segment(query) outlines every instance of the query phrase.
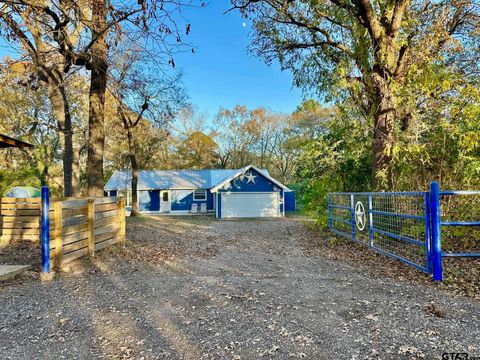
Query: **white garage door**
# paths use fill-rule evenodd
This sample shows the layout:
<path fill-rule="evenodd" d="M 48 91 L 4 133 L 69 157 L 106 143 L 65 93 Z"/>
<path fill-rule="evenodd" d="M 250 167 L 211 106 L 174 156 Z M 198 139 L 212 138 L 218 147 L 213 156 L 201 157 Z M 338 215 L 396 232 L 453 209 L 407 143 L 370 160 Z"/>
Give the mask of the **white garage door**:
<path fill-rule="evenodd" d="M 267 193 L 221 193 L 221 218 L 242 217 L 276 217 L 280 216 L 279 207 L 279 192 L 271 192 Z"/>

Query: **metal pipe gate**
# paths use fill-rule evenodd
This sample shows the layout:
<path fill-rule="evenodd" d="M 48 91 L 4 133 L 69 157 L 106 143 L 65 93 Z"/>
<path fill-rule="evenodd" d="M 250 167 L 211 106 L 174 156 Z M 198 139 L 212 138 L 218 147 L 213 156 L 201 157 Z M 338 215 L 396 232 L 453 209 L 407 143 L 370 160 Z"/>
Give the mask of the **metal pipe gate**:
<path fill-rule="evenodd" d="M 399 260 L 424 272 L 433 274 L 434 281 L 443 281 L 442 257 L 448 256 L 457 257 L 480 257 L 480 252 L 442 251 L 442 228 L 447 227 L 480 227 L 480 213 L 470 214 L 469 221 L 451 220 L 445 220 L 447 197 L 468 197 L 478 199 L 480 206 L 480 191 L 441 191 L 437 182 L 431 182 L 430 192 L 352 192 L 332 193 L 328 194 L 328 228 L 334 233 L 354 241 L 368 246 L 374 250 Z"/>

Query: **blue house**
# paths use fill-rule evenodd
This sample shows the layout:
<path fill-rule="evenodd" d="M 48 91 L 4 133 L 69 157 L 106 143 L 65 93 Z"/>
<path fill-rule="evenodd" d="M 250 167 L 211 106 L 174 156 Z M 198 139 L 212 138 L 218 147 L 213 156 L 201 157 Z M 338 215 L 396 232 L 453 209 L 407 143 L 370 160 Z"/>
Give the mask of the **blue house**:
<path fill-rule="evenodd" d="M 175 214 L 210 213 L 221 219 L 230 218 L 255 217 L 280 217 L 285 215 L 285 211 L 294 208 L 295 197 L 293 192 L 287 187 L 270 176 L 268 171 L 259 169 L 252 165 L 239 169 L 180 170 L 145 170 L 139 171 L 138 186 L 138 203 L 140 212 Z M 131 171 L 116 171 L 108 181 L 104 188 L 108 196 L 124 196 L 127 200 L 127 206 L 131 206 Z"/>

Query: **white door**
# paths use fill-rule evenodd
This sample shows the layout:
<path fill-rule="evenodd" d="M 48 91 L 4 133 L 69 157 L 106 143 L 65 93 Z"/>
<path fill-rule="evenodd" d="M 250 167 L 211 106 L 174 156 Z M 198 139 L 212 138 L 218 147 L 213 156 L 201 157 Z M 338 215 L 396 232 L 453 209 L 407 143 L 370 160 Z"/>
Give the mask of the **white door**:
<path fill-rule="evenodd" d="M 160 212 L 165 213 L 167 213 L 171 211 L 171 194 L 169 190 L 164 190 L 160 192 Z"/>
<path fill-rule="evenodd" d="M 279 200 L 279 192 L 269 192 L 267 193 L 221 193 L 221 218 L 226 218 L 259 217 L 280 217 Z"/>

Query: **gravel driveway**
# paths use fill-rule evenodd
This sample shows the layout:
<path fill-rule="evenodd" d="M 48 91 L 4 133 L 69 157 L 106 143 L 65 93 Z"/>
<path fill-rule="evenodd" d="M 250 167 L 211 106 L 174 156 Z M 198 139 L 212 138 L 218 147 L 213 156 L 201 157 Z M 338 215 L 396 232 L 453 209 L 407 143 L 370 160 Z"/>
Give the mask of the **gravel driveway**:
<path fill-rule="evenodd" d="M 455 296 L 432 287 L 394 281 L 390 278 L 373 277 L 362 268 L 312 252 L 312 241 L 320 236 L 306 227 L 302 218 L 249 221 L 219 221 L 206 217 L 152 218 L 129 219 L 127 248 L 113 247 L 98 254 L 94 260 L 77 261 L 57 280 L 40 284 L 32 273 L 0 287 L 0 354 L 2 359 L 94 359 L 99 358 L 144 359 L 254 359 L 262 357 L 280 359 L 416 359 L 442 359 L 443 352 L 466 352 L 473 356 L 480 356 L 480 305 L 477 301 Z"/>

